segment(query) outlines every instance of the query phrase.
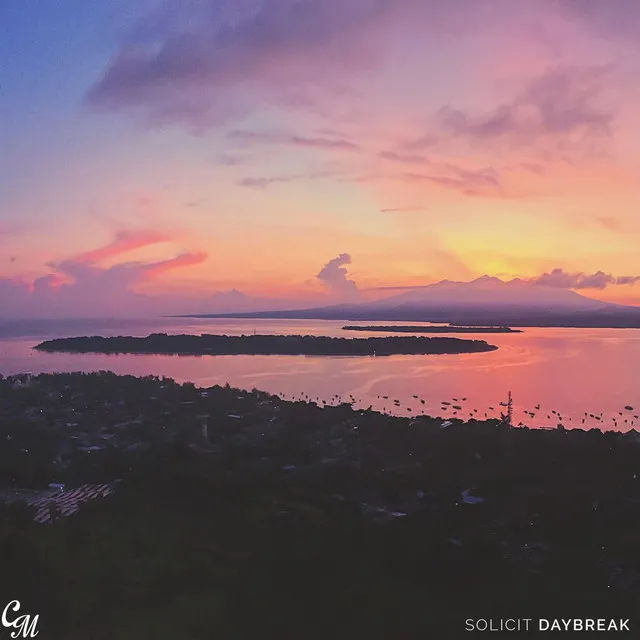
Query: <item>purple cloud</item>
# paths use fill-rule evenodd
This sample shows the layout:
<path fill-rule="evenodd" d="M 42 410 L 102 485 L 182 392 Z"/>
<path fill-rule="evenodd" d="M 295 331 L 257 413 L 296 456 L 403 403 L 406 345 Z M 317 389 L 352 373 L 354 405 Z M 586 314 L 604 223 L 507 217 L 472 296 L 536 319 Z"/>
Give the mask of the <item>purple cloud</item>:
<path fill-rule="evenodd" d="M 275 184 L 280 184 L 308 180 L 317 180 L 329 178 L 339 178 L 341 172 L 334 170 L 324 170 L 309 173 L 287 174 L 277 176 L 263 177 L 247 177 L 238 181 L 239 186 L 257 189 L 264 189 Z"/>
<path fill-rule="evenodd" d="M 513 146 L 527 146 L 533 144 L 542 137 L 550 137 L 557 141 L 559 148 L 569 148 L 576 145 L 575 139 L 583 143 L 589 140 L 610 137 L 615 114 L 598 106 L 597 99 L 609 70 L 607 67 L 582 68 L 578 67 L 556 67 L 530 82 L 511 102 L 497 106 L 492 113 L 480 116 L 471 116 L 467 112 L 446 106 L 439 111 L 436 118 L 440 128 L 454 136 L 465 139 L 472 143 L 485 145 L 490 142 L 501 141 Z"/>
<path fill-rule="evenodd" d="M 293 90 L 307 83 L 323 82 L 337 86 L 335 79 L 370 67 L 380 55 L 379 46 L 389 21 L 398 10 L 390 0 L 257 0 L 239 3 L 215 0 L 204 0 L 197 11 L 195 7 L 176 4 L 170 12 L 171 16 L 155 20 L 134 32 L 109 64 L 103 76 L 87 93 L 89 104 L 102 107 L 140 109 L 152 119 L 201 125 L 226 119 L 254 101 L 245 91 L 257 89 L 281 100 L 284 88 Z M 414 0 L 404 0 L 409 6 Z"/>
<path fill-rule="evenodd" d="M 167 0 L 159 4 L 161 8 L 143 18 L 126 37 L 101 76 L 87 92 L 87 103 L 97 107 L 138 110 L 147 120 L 204 128 L 250 112 L 264 101 L 307 109 L 316 107 L 318 94 L 342 95 L 354 76 L 378 67 L 401 28 L 406 37 L 457 37 L 480 31 L 503 36 L 507 30 L 519 29 L 527 37 L 541 39 L 540 33 L 558 34 L 559 25 L 577 26 L 589 35 L 630 33 L 637 39 L 640 28 L 640 10 L 634 0 L 607 0 L 599 3 L 585 0 L 538 0 L 522 4 L 507 0 L 303 0 L 201 0 L 194 2 Z M 443 118 L 477 137 L 491 137 L 514 124 L 514 104 L 506 103 L 485 117 L 476 117 L 454 110 Z M 574 104 L 554 104 L 523 92 L 522 98 L 542 107 L 544 125 L 566 127 Z M 607 114 L 592 113 L 588 126 L 607 125 Z M 555 80 L 560 98 L 566 97 L 567 85 Z M 421 144 L 431 144 L 428 136 Z M 542 87 L 546 95 L 551 88 Z"/>
<path fill-rule="evenodd" d="M 471 196 L 503 195 L 504 193 L 498 172 L 490 167 L 479 170 L 469 170 L 453 165 L 447 164 L 441 166 L 442 173 L 447 175 L 431 175 L 408 173 L 403 174 L 402 179 L 408 182 L 429 182 L 441 185 L 446 188 L 455 190 Z"/>
<path fill-rule="evenodd" d="M 634 284 L 640 280 L 640 276 L 622 276 L 618 277 L 599 271 L 592 274 L 588 274 L 581 272 L 573 273 L 569 273 L 560 268 L 556 268 L 549 273 L 545 273 L 537 277 L 530 280 L 533 284 L 550 287 L 572 289 L 603 289 L 610 285 L 630 285 Z"/>
<path fill-rule="evenodd" d="M 280 184 L 287 183 L 301 179 L 303 179 L 303 177 L 299 175 L 282 175 L 284 176 L 264 177 L 248 177 L 241 179 L 238 183 L 239 186 L 255 189 L 265 189 L 275 184 Z"/>
<path fill-rule="evenodd" d="M 305 109 L 319 109 L 318 99 L 327 95 L 343 96 L 353 90 L 353 77 L 379 67 L 400 29 L 421 36 L 463 35 L 477 30 L 478 24 L 501 31 L 519 12 L 509 0 L 307 0 L 201 0 L 197 2 L 164 2 L 164 9 L 145 17 L 131 32 L 109 63 L 103 75 L 87 92 L 86 101 L 95 107 L 136 110 L 153 122 L 176 123 L 202 129 L 253 111 L 260 100 Z"/>

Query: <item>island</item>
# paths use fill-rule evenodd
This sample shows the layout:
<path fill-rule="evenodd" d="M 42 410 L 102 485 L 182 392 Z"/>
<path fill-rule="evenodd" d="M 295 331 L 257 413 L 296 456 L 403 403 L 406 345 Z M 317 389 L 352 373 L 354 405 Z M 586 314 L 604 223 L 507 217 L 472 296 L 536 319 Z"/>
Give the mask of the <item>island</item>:
<path fill-rule="evenodd" d="M 447 325 L 442 326 L 406 325 L 371 325 L 367 326 L 347 325 L 341 328 L 347 331 L 377 332 L 417 333 L 494 333 L 522 333 L 522 330 L 517 330 L 504 326 L 496 326 L 478 327 Z"/>
<path fill-rule="evenodd" d="M 74 337 L 53 339 L 38 344 L 34 348 L 41 351 L 50 352 L 121 354 L 206 355 L 298 355 L 321 356 L 379 356 L 402 355 L 457 354 L 494 351 L 498 348 L 484 341 L 452 338 L 395 337 L 366 338 L 362 339 L 304 335 L 243 335 L 239 336 L 217 335 L 169 335 L 165 333 L 157 333 L 144 337 L 119 336 L 115 337 Z"/>

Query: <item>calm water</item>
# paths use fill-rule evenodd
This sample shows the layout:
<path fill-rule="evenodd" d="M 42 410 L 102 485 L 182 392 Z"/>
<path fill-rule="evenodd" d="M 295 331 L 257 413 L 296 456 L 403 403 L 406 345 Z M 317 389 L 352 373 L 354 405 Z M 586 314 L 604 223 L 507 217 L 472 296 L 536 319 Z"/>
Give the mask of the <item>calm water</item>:
<path fill-rule="evenodd" d="M 343 321 L 157 319 L 138 321 L 0 323 L 0 373 L 7 375 L 26 371 L 37 372 L 110 370 L 120 374 L 163 375 L 205 386 L 227 383 L 247 390 L 254 387 L 289 398 L 305 393 L 314 398 L 329 400 L 336 395 L 346 400 L 351 393 L 357 400 L 356 406 L 369 407 L 408 416 L 425 412 L 431 415 L 452 416 L 454 403 L 462 407 L 457 416 L 497 416 L 509 390 L 513 391 L 515 424 L 520 421 L 531 426 L 555 426 L 559 420 L 551 411 L 558 411 L 567 427 L 605 427 L 624 431 L 634 426 L 640 430 L 640 421 L 632 416 L 640 413 L 640 383 L 636 377 L 640 360 L 640 330 L 602 329 L 526 329 L 523 333 L 460 336 L 483 339 L 500 347 L 496 352 L 456 355 L 365 357 L 247 356 L 191 356 L 50 354 L 33 351 L 32 347 L 45 338 L 75 335 L 146 335 L 152 332 L 249 334 L 254 333 L 302 334 L 359 337 L 385 335 L 342 332 Z M 602 421 L 583 415 L 603 413 Z M 535 418 L 524 414 L 524 409 L 536 412 Z M 395 407 L 392 399 L 400 399 L 401 407 Z M 442 400 L 452 404 L 448 407 L 441 405 Z M 626 412 L 625 404 L 635 408 Z"/>

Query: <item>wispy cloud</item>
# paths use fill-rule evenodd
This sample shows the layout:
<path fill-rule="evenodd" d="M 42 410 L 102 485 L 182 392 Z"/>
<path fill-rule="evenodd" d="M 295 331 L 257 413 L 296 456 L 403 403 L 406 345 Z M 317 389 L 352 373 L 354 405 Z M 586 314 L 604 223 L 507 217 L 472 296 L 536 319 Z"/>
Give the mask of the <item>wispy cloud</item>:
<path fill-rule="evenodd" d="M 174 258 L 163 261 L 143 265 L 142 270 L 145 278 L 150 279 L 154 278 L 164 273 L 177 269 L 200 264 L 206 261 L 208 255 L 203 251 L 198 253 L 184 253 Z"/>
<path fill-rule="evenodd" d="M 403 164 L 413 164 L 424 165 L 429 164 L 429 160 L 426 156 L 419 154 L 406 153 L 395 151 L 383 151 L 378 153 L 378 157 L 382 159 Z"/>
<path fill-rule="evenodd" d="M 383 213 L 410 212 L 419 211 L 424 211 L 428 210 L 427 207 L 420 207 L 416 206 L 414 207 L 404 207 L 384 208 L 380 210 Z"/>
<path fill-rule="evenodd" d="M 274 185 L 301 181 L 329 179 L 339 182 L 356 184 L 361 183 L 389 182 L 403 184 L 414 184 L 435 185 L 461 193 L 468 196 L 495 197 L 493 196 L 515 197 L 503 187 L 500 174 L 492 167 L 480 169 L 466 169 L 453 164 L 441 163 L 430 165 L 430 172 L 401 172 L 387 170 L 381 170 L 374 173 L 366 173 L 344 168 L 329 169 L 304 173 L 295 173 L 270 176 L 246 177 L 239 180 L 237 185 L 249 188 L 264 189 Z"/>
<path fill-rule="evenodd" d="M 262 177 L 245 177 L 238 181 L 239 186 L 255 189 L 265 189 L 275 184 L 280 184 L 287 183 L 298 180 L 305 179 L 305 177 L 300 175 L 282 175 L 284 176 Z"/>
<path fill-rule="evenodd" d="M 610 137 L 616 113 L 598 105 L 598 98 L 602 91 L 603 84 L 610 71 L 609 67 L 571 67 L 552 67 L 542 75 L 531 80 L 512 101 L 498 106 L 488 115 L 471 115 L 466 111 L 448 106 L 442 108 L 437 115 L 437 122 L 440 128 L 454 136 L 465 139 L 474 144 L 487 144 L 491 142 L 500 142 L 513 147 L 531 146 L 550 138 L 562 148 L 573 148 L 591 140 Z"/>
<path fill-rule="evenodd" d="M 257 144 L 270 144 L 288 146 L 303 148 L 320 149 L 357 152 L 361 150 L 358 145 L 344 138 L 314 137 L 308 137 L 280 132 L 258 132 L 238 130 L 233 130 L 226 135 L 229 140 L 238 141 L 242 143 Z"/>
<path fill-rule="evenodd" d="M 169 238 L 165 235 L 158 232 L 146 230 L 141 230 L 137 231 L 122 231 L 117 234 L 115 239 L 111 243 L 104 247 L 83 253 L 70 260 L 72 263 L 91 265 L 149 245 L 167 241 Z"/>
<path fill-rule="evenodd" d="M 404 173 L 401 178 L 407 182 L 420 183 L 434 183 L 446 188 L 455 190 L 471 196 L 491 196 L 504 194 L 499 174 L 496 170 L 490 167 L 479 170 L 470 170 L 452 165 L 442 165 L 442 175 L 432 174 Z"/>
<path fill-rule="evenodd" d="M 338 179 L 343 172 L 336 170 L 326 170 L 321 171 L 293 174 L 286 174 L 277 176 L 245 177 L 238 181 L 239 186 L 256 189 L 265 189 L 276 184 L 282 184 L 299 181 L 312 180 L 318 180 L 332 178 Z"/>

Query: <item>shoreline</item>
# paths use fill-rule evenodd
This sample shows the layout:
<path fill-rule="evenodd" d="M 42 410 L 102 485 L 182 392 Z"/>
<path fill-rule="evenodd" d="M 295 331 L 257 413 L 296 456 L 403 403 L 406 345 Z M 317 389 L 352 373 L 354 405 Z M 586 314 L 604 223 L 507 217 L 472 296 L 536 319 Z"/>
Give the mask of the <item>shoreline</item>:
<path fill-rule="evenodd" d="M 499 334 L 508 333 L 522 333 L 523 331 L 519 329 L 513 329 L 509 327 L 482 327 L 462 326 L 458 327 L 449 325 L 428 327 L 421 325 L 370 325 L 366 326 L 356 325 L 346 325 L 341 328 L 346 331 L 371 332 L 424 333 L 475 333 Z"/>

